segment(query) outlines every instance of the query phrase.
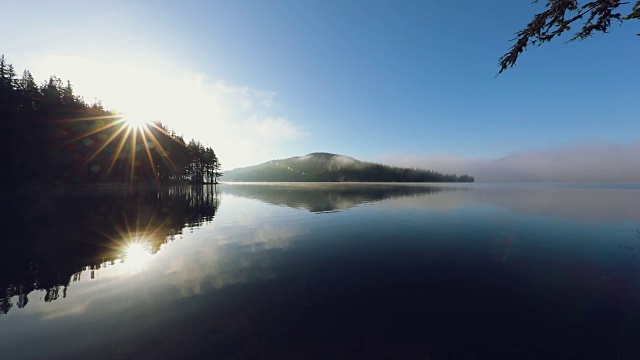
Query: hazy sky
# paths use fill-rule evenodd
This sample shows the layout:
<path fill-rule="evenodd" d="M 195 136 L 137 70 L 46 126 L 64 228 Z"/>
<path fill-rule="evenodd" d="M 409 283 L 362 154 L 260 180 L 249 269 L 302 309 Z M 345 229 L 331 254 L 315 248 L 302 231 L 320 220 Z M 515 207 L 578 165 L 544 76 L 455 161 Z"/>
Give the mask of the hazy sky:
<path fill-rule="evenodd" d="M 639 161 L 640 122 L 637 108 L 640 89 L 637 66 L 640 55 L 640 22 L 628 22 L 608 34 L 566 45 L 559 41 L 526 51 L 517 66 L 496 78 L 498 59 L 510 47 L 513 34 L 527 24 L 541 6 L 528 0 L 444 1 L 111 1 L 96 2 L 76 1 L 15 1 L 3 5 L 4 18 L 0 25 L 0 50 L 19 72 L 28 67 L 39 82 L 53 74 L 73 83 L 77 92 L 90 102 L 97 97 L 108 107 L 140 118 L 160 120 L 188 138 L 195 138 L 214 148 L 225 169 L 318 151 L 346 154 L 362 160 L 413 166 L 431 166 L 478 174 L 480 180 L 527 180 L 530 173 L 533 180 L 572 180 L 568 177 L 548 178 L 538 175 L 554 167 L 569 175 L 574 165 L 589 180 L 598 180 L 605 171 L 620 175 L 611 180 L 633 180 Z M 505 170 L 503 179 L 486 171 L 490 168 Z M 606 149 L 606 156 L 590 161 L 599 149 Z M 560 156 L 567 160 L 557 165 L 545 165 Z"/>

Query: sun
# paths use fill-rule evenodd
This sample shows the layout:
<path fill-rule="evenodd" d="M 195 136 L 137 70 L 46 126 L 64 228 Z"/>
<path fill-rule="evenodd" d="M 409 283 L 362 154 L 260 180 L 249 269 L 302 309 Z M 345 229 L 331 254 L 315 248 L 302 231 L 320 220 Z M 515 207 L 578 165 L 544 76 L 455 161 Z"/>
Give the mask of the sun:
<path fill-rule="evenodd" d="M 129 128 L 140 129 L 146 126 L 147 126 L 148 122 L 144 119 L 144 117 L 134 115 L 130 115 L 124 114 L 122 118 Z"/>

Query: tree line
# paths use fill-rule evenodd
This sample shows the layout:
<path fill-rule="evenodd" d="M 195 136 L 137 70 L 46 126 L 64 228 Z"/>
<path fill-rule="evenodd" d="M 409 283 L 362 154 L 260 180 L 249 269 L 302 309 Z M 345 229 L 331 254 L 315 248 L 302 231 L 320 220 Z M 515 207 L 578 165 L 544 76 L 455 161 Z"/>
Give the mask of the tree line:
<path fill-rule="evenodd" d="M 15 185 L 73 183 L 204 183 L 216 183 L 221 174 L 221 165 L 213 149 L 195 140 L 187 142 L 164 124 L 156 121 L 141 127 L 130 126 L 123 115 L 104 108 L 101 102 L 97 100 L 90 104 L 74 92 L 72 84 L 53 75 L 38 86 L 29 70 L 24 70 L 21 76 L 17 76 L 15 69 L 2 55 L 0 59 L 0 136 L 4 137 L 0 143 L 0 167 L 3 171 L 2 185 Z"/>
<path fill-rule="evenodd" d="M 445 174 L 430 170 L 415 168 L 404 168 L 360 161 L 344 156 L 327 153 L 313 153 L 302 157 L 295 157 L 287 159 L 275 160 L 262 164 L 250 167 L 232 170 L 227 173 L 225 179 L 229 181 L 254 182 L 474 182 L 473 176 L 465 175 Z"/>
<path fill-rule="evenodd" d="M 229 180 L 252 182 L 474 182 L 473 176 L 466 175 L 446 174 L 441 173 L 431 170 L 395 167 L 379 164 L 367 163 L 363 165 L 350 167 L 344 167 L 337 169 L 325 169 L 315 172 L 303 172 L 282 166 L 277 166 L 256 170 L 239 175 Z"/>

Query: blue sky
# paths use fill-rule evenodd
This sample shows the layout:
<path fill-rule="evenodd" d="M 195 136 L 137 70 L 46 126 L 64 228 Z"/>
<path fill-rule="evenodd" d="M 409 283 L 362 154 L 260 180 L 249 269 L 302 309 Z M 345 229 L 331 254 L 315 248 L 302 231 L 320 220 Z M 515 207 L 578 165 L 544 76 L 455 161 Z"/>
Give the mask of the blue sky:
<path fill-rule="evenodd" d="M 635 180 L 630 167 L 638 165 L 634 150 L 640 148 L 640 126 L 637 109 L 639 86 L 636 63 L 640 57 L 640 22 L 628 22 L 605 35 L 565 45 L 563 39 L 525 52 L 517 66 L 496 78 L 498 59 L 511 46 L 510 40 L 542 6 L 525 1 L 424 1 L 106 1 L 102 4 L 79 1 L 39 2 L 5 4 L 4 9 L 13 16 L 0 24 L 0 50 L 19 71 L 28 67 L 40 81 L 53 74 L 72 81 L 78 93 L 91 101 L 95 96 L 113 109 L 164 122 L 188 138 L 194 137 L 214 147 L 226 169 L 317 151 L 334 152 L 365 160 L 410 166 L 435 167 L 439 170 L 472 172 L 499 159 L 527 159 L 534 156 L 537 162 L 554 161 L 558 153 L 583 159 L 606 148 L 610 156 L 601 161 L 608 166 L 617 158 L 616 148 L 628 157 L 612 180 Z M 581 161 L 595 174 L 612 169 Z M 528 162 L 511 160 L 521 174 Z M 505 179 L 528 179 L 505 175 Z"/>

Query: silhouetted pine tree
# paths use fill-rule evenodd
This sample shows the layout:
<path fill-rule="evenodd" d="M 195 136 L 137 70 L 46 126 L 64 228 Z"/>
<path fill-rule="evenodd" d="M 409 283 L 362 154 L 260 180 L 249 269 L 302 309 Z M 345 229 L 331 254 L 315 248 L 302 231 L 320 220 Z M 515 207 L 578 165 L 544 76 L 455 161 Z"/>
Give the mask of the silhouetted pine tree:
<path fill-rule="evenodd" d="M 53 75 L 38 87 L 30 71 L 26 70 L 18 80 L 13 67 L 2 54 L 0 58 L 0 136 L 4 137 L 0 143 L 0 168 L 3 172 L 2 181 L 3 185 L 49 183 L 126 182 L 132 183 L 201 182 L 214 177 L 216 159 L 214 151 L 193 140 L 186 145 L 183 138 L 159 122 L 140 129 L 129 127 L 118 115 L 106 110 L 99 100 L 89 105 L 79 96 L 75 94 L 72 84 Z"/>

